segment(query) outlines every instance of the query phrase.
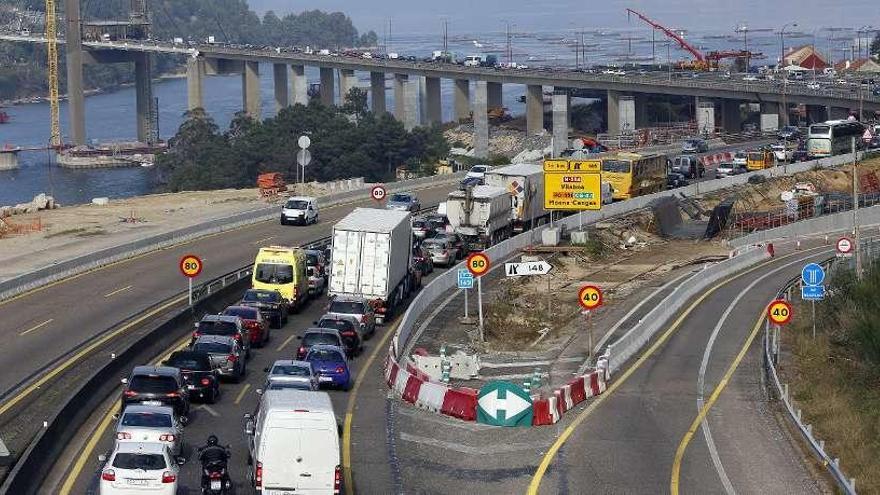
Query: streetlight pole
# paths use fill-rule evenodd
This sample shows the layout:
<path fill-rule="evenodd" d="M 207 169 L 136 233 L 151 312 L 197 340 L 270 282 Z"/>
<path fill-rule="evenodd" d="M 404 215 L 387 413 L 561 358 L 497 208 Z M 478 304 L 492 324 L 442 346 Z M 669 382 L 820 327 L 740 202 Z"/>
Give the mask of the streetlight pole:
<path fill-rule="evenodd" d="M 783 25 L 780 31 L 781 51 L 780 66 L 783 67 L 785 66 L 785 47 L 784 38 L 785 30 L 789 27 L 796 27 L 799 25 L 795 22 L 791 22 Z"/>

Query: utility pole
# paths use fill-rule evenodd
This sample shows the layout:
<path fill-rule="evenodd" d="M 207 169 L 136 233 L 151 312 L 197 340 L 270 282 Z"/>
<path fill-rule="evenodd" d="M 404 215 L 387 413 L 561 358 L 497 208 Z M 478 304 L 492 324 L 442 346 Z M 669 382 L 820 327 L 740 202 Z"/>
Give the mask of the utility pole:
<path fill-rule="evenodd" d="M 444 31 L 443 38 L 443 48 L 444 54 L 448 53 L 448 19 L 444 19 L 443 22 Z"/>
<path fill-rule="evenodd" d="M 852 165 L 852 179 L 853 221 L 853 233 L 855 241 L 855 255 L 856 273 L 857 279 L 861 280 L 862 274 L 862 257 L 860 239 L 860 232 L 858 220 L 859 199 L 858 194 L 858 165 L 856 147 L 856 137 L 851 137 Z"/>

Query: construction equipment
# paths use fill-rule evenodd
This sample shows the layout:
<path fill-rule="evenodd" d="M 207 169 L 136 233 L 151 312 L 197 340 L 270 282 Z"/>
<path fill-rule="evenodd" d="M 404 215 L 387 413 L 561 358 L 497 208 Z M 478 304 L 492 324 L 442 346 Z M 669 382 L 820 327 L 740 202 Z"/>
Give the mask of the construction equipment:
<path fill-rule="evenodd" d="M 46 0 L 46 29 L 48 78 L 50 109 L 50 124 L 51 128 L 50 133 L 51 138 L 50 143 L 52 147 L 58 149 L 62 146 L 60 125 L 58 70 L 57 37 L 55 0 Z"/>
<path fill-rule="evenodd" d="M 649 18 L 640 12 L 627 8 L 628 15 L 634 15 L 655 29 L 659 30 L 679 44 L 681 48 L 688 52 L 694 57 L 694 61 L 681 62 L 680 67 L 697 70 L 712 70 L 717 69 L 720 60 L 728 58 L 741 58 L 750 59 L 763 57 L 761 53 L 756 53 L 745 50 L 731 51 L 714 51 L 704 54 L 699 50 L 685 40 L 681 35 Z"/>

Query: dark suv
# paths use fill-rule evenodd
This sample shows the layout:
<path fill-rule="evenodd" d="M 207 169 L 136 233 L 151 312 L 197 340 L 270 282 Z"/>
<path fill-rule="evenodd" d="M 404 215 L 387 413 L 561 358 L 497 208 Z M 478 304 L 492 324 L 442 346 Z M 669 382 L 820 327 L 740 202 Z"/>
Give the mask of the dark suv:
<path fill-rule="evenodd" d="M 190 397 L 181 371 L 177 368 L 165 366 L 139 366 L 134 368 L 129 377 L 121 380 L 125 386 L 121 397 L 122 410 L 129 404 L 162 405 L 171 406 L 182 421 L 186 422 L 190 407 Z"/>
<path fill-rule="evenodd" d="M 250 357 L 251 341 L 250 330 L 245 326 L 242 319 L 237 316 L 221 315 L 205 315 L 200 322 L 196 323 L 190 344 L 191 347 L 200 335 L 211 335 L 230 336 L 236 339 L 242 347 L 246 357 Z"/>
<path fill-rule="evenodd" d="M 209 355 L 205 352 L 191 351 L 175 351 L 162 365 L 179 369 L 192 399 L 197 397 L 209 403 L 215 403 L 220 394 L 220 384 L 217 373 L 211 363 Z"/>
<path fill-rule="evenodd" d="M 274 290 L 254 289 L 248 289 L 245 293 L 242 299 L 238 304 L 242 306 L 248 306 L 257 308 L 270 323 L 275 328 L 281 328 L 288 320 L 288 306 L 279 292 Z"/>

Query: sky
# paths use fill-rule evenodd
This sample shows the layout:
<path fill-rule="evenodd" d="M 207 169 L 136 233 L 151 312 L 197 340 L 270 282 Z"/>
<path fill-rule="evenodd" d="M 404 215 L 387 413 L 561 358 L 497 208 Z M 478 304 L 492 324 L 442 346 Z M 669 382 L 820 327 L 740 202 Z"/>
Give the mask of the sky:
<path fill-rule="evenodd" d="M 510 21 L 521 31 L 571 31 L 577 29 L 625 28 L 640 26 L 635 19 L 628 21 L 625 11 L 627 7 L 637 10 L 667 26 L 695 31 L 706 30 L 726 32 L 745 22 L 751 28 L 777 28 L 789 22 L 798 22 L 798 29 L 809 32 L 818 27 L 860 27 L 870 25 L 880 28 L 880 8 L 876 0 L 594 0 L 445 0 L 441 1 L 411 0 L 248 0 L 252 8 L 260 13 L 272 8 L 278 14 L 313 9 L 341 11 L 350 16 L 360 31 L 372 29 L 380 35 L 391 17 L 394 33 L 421 33 L 434 30 L 440 32 L 442 19 L 448 19 L 450 33 L 472 33 L 480 31 L 502 31 L 505 21 Z"/>

